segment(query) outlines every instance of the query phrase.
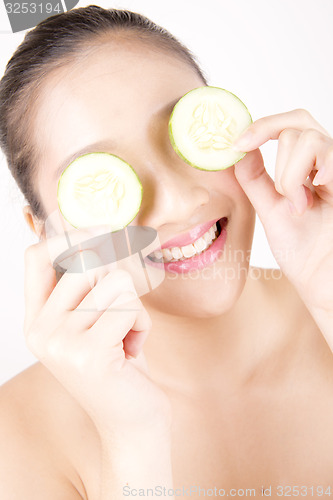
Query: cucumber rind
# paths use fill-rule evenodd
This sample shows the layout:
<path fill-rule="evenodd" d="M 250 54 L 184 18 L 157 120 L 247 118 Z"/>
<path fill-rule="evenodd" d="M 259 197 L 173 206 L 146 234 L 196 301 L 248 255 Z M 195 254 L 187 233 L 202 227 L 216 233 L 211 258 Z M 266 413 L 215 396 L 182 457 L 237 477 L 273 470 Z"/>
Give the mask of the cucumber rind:
<path fill-rule="evenodd" d="M 190 94 L 201 89 L 207 89 L 221 90 L 232 96 L 238 101 L 247 113 L 249 118 L 249 126 L 253 121 L 252 117 L 247 107 L 240 98 L 233 93 L 223 88 L 214 86 L 209 86 L 205 85 L 203 86 L 194 88 L 189 91 L 182 96 L 175 105 L 173 109 L 169 120 L 168 127 L 168 131 L 171 144 L 173 148 L 179 157 L 188 164 L 194 168 L 204 171 L 218 171 L 223 170 L 230 167 L 234 165 L 244 158 L 247 153 L 245 152 L 239 152 L 235 160 L 228 164 L 214 168 L 208 168 L 201 166 L 190 160 L 186 157 L 179 148 L 175 139 L 175 135 L 173 131 L 173 121 L 175 113 L 178 111 L 177 105 L 184 103 L 183 99 Z"/>
<path fill-rule="evenodd" d="M 61 185 L 66 174 L 69 168 L 73 166 L 74 163 L 80 160 L 84 157 L 92 155 L 108 155 L 115 158 L 125 165 L 131 170 L 131 173 L 135 175 L 137 183 L 137 192 L 139 196 L 137 204 L 137 210 L 134 214 L 132 218 L 125 224 L 119 225 L 115 228 L 111 228 L 110 231 L 112 233 L 124 228 L 134 220 L 139 211 L 142 202 L 143 194 L 143 187 L 139 177 L 137 173 L 131 165 L 121 158 L 116 155 L 102 151 L 95 151 L 91 153 L 85 153 L 81 155 L 76 158 L 65 168 L 60 177 L 58 182 L 57 189 L 57 194 L 58 206 L 61 213 L 64 218 L 70 225 L 76 229 L 78 229 L 89 226 L 76 225 L 71 221 L 69 215 L 65 214 L 60 201 L 61 197 Z M 112 226 L 112 224 L 108 223 L 102 222 L 102 225 L 106 224 Z"/>

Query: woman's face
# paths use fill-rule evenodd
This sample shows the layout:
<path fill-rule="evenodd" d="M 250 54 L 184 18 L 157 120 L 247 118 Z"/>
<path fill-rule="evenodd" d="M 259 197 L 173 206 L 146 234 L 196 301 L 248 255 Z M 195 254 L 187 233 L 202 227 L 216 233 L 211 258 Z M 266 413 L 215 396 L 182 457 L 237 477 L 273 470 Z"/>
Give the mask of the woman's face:
<path fill-rule="evenodd" d="M 213 317 L 227 310 L 235 303 L 245 284 L 255 219 L 254 210 L 234 176 L 233 167 L 218 172 L 207 172 L 193 168 L 180 159 L 171 146 L 168 134 L 168 121 L 174 105 L 185 93 L 204 84 L 196 72 L 176 56 L 143 43 L 119 39 L 92 51 L 77 63 L 54 71 L 45 82 L 39 101 L 34 130 L 36 144 L 41 153 L 38 168 L 37 186 L 47 215 L 57 210 L 57 186 L 62 170 L 67 167 L 76 152 L 105 151 L 119 156 L 135 169 L 143 185 L 143 198 L 140 210 L 131 224 L 149 226 L 157 230 L 161 244 L 202 224 L 223 217 L 228 217 L 227 236 L 223 251 L 216 262 L 198 271 L 187 273 L 166 272 L 165 279 L 160 286 L 142 298 L 144 304 L 168 313 L 192 317 Z M 242 161 L 244 169 L 249 162 L 262 161 L 259 151 L 246 155 Z"/>

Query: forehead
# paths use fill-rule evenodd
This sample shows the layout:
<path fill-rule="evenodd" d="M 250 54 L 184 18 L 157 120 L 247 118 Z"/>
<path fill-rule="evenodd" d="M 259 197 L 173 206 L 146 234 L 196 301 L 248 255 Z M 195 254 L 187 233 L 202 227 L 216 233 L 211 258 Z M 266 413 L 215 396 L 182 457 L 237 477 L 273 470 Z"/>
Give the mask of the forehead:
<path fill-rule="evenodd" d="M 155 116 L 170 113 L 170 102 L 174 104 L 183 94 L 202 83 L 195 70 L 173 53 L 152 48 L 143 43 L 127 42 L 109 43 L 84 54 L 78 61 L 53 71 L 44 83 L 38 100 L 36 118 L 34 124 L 34 139 L 38 149 L 41 153 L 41 162 L 50 161 L 50 154 L 55 162 L 60 161 L 63 154 L 78 150 L 88 144 L 114 137 L 119 141 L 125 140 L 128 135 L 142 128 Z"/>

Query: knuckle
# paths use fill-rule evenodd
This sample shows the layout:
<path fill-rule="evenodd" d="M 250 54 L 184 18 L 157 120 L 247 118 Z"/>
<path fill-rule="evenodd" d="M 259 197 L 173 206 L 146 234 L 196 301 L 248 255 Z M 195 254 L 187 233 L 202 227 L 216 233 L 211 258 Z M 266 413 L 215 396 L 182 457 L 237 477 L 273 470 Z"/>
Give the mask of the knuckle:
<path fill-rule="evenodd" d="M 251 123 L 249 127 L 252 132 L 255 133 L 260 129 L 267 126 L 267 117 L 262 117 L 255 120 L 255 121 Z"/>
<path fill-rule="evenodd" d="M 94 353 L 87 350 L 87 349 L 82 348 L 80 349 L 76 349 L 75 354 L 75 355 L 71 357 L 71 365 L 77 373 L 81 373 L 82 374 L 87 373 L 87 370 L 91 371 L 93 363 L 94 355 Z"/>
<path fill-rule="evenodd" d="M 283 145 L 284 146 L 288 146 L 292 144 L 294 142 L 295 138 L 295 131 L 290 129 L 286 129 L 282 130 L 279 136 L 279 143 Z"/>
<path fill-rule="evenodd" d="M 298 117 L 299 119 L 303 120 L 307 120 L 312 119 L 312 115 L 309 112 L 309 111 L 303 108 L 298 108 L 294 110 L 294 112 Z"/>
<path fill-rule="evenodd" d="M 324 142 L 324 137 L 318 130 L 311 128 L 305 130 L 301 133 L 300 140 L 305 143 L 311 147 L 319 142 Z"/>
<path fill-rule="evenodd" d="M 51 359 L 58 359 L 61 355 L 68 351 L 67 350 L 64 345 L 62 337 L 59 335 L 57 331 L 56 330 L 48 339 L 45 348 L 46 353 L 48 358 Z"/>

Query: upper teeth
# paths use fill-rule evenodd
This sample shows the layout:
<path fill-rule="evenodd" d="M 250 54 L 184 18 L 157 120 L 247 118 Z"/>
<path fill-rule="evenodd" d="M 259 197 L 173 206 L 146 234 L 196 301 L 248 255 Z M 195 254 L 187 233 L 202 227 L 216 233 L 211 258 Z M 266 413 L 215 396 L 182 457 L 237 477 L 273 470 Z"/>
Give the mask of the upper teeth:
<path fill-rule="evenodd" d="M 195 254 L 199 254 L 206 249 L 212 242 L 216 237 L 217 227 L 215 222 L 214 225 L 205 233 L 201 237 L 191 244 L 184 246 L 180 247 L 176 247 L 166 248 L 152 252 L 151 257 L 156 260 L 159 260 L 163 258 L 163 262 L 168 262 L 180 260 L 194 256 Z"/>

